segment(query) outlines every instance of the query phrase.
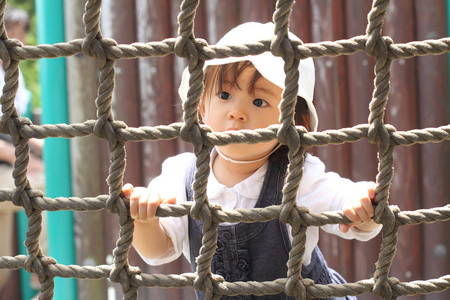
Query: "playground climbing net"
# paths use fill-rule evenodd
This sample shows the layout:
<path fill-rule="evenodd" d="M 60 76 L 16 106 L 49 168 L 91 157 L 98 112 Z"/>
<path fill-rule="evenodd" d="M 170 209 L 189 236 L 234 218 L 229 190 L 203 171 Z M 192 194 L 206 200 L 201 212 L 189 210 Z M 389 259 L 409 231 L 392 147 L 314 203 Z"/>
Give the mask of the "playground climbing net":
<path fill-rule="evenodd" d="M 102 37 L 99 21 L 101 0 L 87 0 L 84 18 L 86 37 L 52 45 L 24 46 L 16 40 L 8 39 L 3 22 L 6 1 L 0 1 L 0 17 L 1 25 L 0 54 L 6 73 L 1 105 L 3 114 L 0 124 L 1 132 L 11 135 L 16 150 L 15 177 L 16 189 L 0 189 L 0 201 L 10 201 L 24 208 L 29 221 L 26 241 L 27 255 L 8 256 L 0 257 L 0 268 L 25 270 L 37 274 L 41 285 L 39 299 L 53 299 L 54 277 L 85 279 L 108 279 L 121 284 L 125 299 L 136 299 L 139 286 L 152 287 L 181 288 L 190 286 L 204 291 L 207 299 L 218 299 L 223 295 L 251 294 L 256 295 L 268 295 L 283 292 L 298 299 L 332 296 L 357 295 L 371 292 L 389 300 L 401 296 L 444 291 L 450 287 L 450 275 L 424 281 L 402 282 L 388 274 L 396 251 L 398 230 L 400 226 L 450 220 L 450 204 L 439 208 L 402 212 L 395 206 L 388 205 L 388 194 L 393 176 L 393 151 L 396 146 L 439 142 L 450 140 L 450 125 L 422 130 L 400 131 L 383 122 L 388 95 L 391 60 L 431 54 L 443 54 L 450 51 L 450 38 L 402 44 L 394 44 L 390 38 L 380 35 L 389 1 L 374 0 L 369 14 L 366 35 L 338 41 L 309 44 L 300 44 L 287 39 L 288 23 L 294 0 L 278 0 L 273 16 L 275 30 L 273 39 L 251 44 L 225 47 L 210 46 L 202 40 L 194 38 L 193 27 L 198 0 L 183 1 L 178 19 L 179 23 L 178 37 L 155 42 L 119 45 L 113 40 Z M 285 60 L 287 80 L 298 76 L 297 65 L 302 58 L 347 55 L 362 51 L 376 59 L 375 71 L 376 75 L 368 122 L 349 128 L 319 132 L 307 132 L 304 128 L 293 126 L 293 102 L 290 95 L 296 95 L 296 84 L 287 84 L 282 103 L 281 124 L 250 132 L 222 133 L 212 132 L 198 123 L 197 112 L 202 82 L 204 60 L 261 53 L 268 50 Z M 373 278 L 340 285 L 320 285 L 300 276 L 306 227 L 349 222 L 341 213 L 309 213 L 307 208 L 295 206 L 295 196 L 302 173 L 304 151 L 309 147 L 355 142 L 365 138 L 378 146 L 379 172 L 377 176 L 375 221 L 383 224 L 381 249 Z M 204 237 L 196 272 L 177 275 L 147 274 L 128 264 L 128 254 L 131 244 L 134 225 L 125 200 L 121 195 L 125 156 L 125 143 L 131 141 L 152 141 L 173 139 L 178 137 L 193 144 L 197 158 L 197 167 L 194 184 L 194 202 L 175 205 L 161 205 L 157 212 L 160 217 L 189 215 L 204 222 Z M 75 124 L 35 125 L 27 118 L 19 117 L 14 106 L 14 99 L 18 83 L 18 67 L 21 60 L 74 56 L 79 53 L 98 59 L 100 72 L 100 86 L 96 103 L 98 119 Z M 225 145 L 230 143 L 270 141 L 275 138 L 289 146 L 290 165 L 281 205 L 249 210 L 224 210 L 208 203 L 205 190 L 209 169 L 209 150 L 215 145 Z M 184 105 L 183 122 L 164 126 L 131 128 L 113 118 L 111 106 L 114 78 L 114 65 L 117 60 L 141 57 L 161 57 L 172 53 L 188 59 L 191 76 L 188 98 Z M 30 138 L 44 139 L 50 137 L 73 138 L 94 135 L 108 141 L 111 158 L 110 173 L 108 177 L 109 194 L 90 198 L 49 198 L 29 184 L 26 172 Z M 215 249 L 218 225 L 222 222 L 265 222 L 277 218 L 292 226 L 293 241 L 286 278 L 265 282 L 228 282 L 210 272 L 210 265 Z M 54 258 L 42 254 L 39 245 L 42 210 L 98 211 L 103 209 L 119 216 L 120 230 L 117 245 L 113 252 L 114 261 L 111 265 L 85 266 L 58 264 Z"/>

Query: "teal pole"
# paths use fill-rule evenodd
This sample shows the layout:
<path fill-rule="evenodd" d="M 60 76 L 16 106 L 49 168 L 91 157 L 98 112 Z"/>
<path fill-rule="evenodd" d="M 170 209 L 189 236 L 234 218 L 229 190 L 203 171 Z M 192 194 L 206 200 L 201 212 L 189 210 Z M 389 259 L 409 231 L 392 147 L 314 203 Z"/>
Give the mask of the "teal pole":
<path fill-rule="evenodd" d="M 42 124 L 68 123 L 68 110 L 66 76 L 66 61 L 64 57 L 53 59 L 40 59 L 39 64 L 39 75 L 41 88 Z M 46 138 L 43 152 L 46 180 L 46 196 L 51 197 L 71 197 L 71 177 L 69 140 L 62 138 Z M 70 265 L 75 263 L 75 252 L 73 224 L 73 213 L 66 211 L 48 212 L 48 255 L 56 259 L 59 264 Z M 64 13 L 63 0 L 48 1 L 44 0 L 36 0 L 37 36 L 39 44 L 52 44 L 65 41 L 64 30 Z M 53 300 L 73 300 L 77 299 L 76 280 L 57 277 L 55 281 L 54 295 Z"/>

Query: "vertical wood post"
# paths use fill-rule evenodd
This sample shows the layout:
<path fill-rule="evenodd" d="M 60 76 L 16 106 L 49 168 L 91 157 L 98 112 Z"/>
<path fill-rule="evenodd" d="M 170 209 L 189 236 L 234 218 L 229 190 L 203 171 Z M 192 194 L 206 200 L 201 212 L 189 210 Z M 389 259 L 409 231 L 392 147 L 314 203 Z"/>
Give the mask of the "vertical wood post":
<path fill-rule="evenodd" d="M 368 122 L 369 109 L 369 105 L 374 87 L 374 59 L 368 56 L 363 52 L 360 52 L 346 57 L 345 79 L 348 83 L 348 95 L 349 125 L 352 126 Z M 377 146 L 370 144 L 367 139 L 350 145 L 350 179 L 357 181 L 364 180 L 375 181 L 377 170 Z M 380 235 L 368 242 L 353 241 L 354 257 L 354 267 L 353 278 L 348 278 L 348 280 L 360 280 L 366 278 L 370 278 L 375 270 L 375 262 L 377 261 L 381 242 L 381 237 Z M 367 24 L 367 15 L 372 7 L 370 1 L 352 1 L 345 5 L 345 17 L 346 37 L 364 35 Z"/>
<path fill-rule="evenodd" d="M 448 86 L 449 82 L 448 67 L 448 54 L 436 56 L 426 56 L 418 58 L 418 93 L 419 99 L 419 128 L 434 127 L 445 125 L 449 123 L 449 99 Z M 421 156 L 420 175 L 422 179 L 421 190 L 421 196 L 423 200 L 423 208 L 441 207 L 448 204 L 448 196 L 450 192 L 450 157 L 450 145 L 447 141 L 439 144 L 427 144 L 420 146 Z M 450 239 L 448 222 L 438 222 L 431 224 L 423 225 L 423 259 L 424 271 L 423 278 L 435 278 L 448 274 L 450 263 Z M 446 25 L 447 20 L 445 0 L 431 0 L 426 2 L 420 1 L 416 2 L 417 28 L 417 34 L 416 39 L 420 40 L 441 38 L 448 36 Z M 441 293 L 428 295 L 425 299 L 450 299 L 450 290 Z"/>
<path fill-rule="evenodd" d="M 215 44 L 225 34 L 240 23 L 239 1 L 219 1 L 215 0 L 213 1 L 206 1 L 206 12 L 207 18 L 206 23 L 206 27 L 208 31 L 209 44 Z"/>
<path fill-rule="evenodd" d="M 113 113 L 115 119 L 123 121 L 130 127 L 138 127 L 142 125 L 140 120 L 140 104 L 138 59 L 116 60 L 115 69 L 115 87 L 113 95 Z M 137 41 L 136 30 L 136 9 L 134 0 L 110 1 L 104 1 L 102 12 L 102 30 L 103 36 L 113 38 L 119 44 L 130 44 Z M 146 184 L 143 179 L 142 156 L 141 143 L 130 142 L 126 144 L 127 164 L 126 170 L 124 176 L 124 183 L 131 183 L 136 186 L 145 186 Z M 119 229 L 119 219 L 117 215 L 104 212 L 104 219 L 105 253 L 107 263 L 111 263 L 112 257 L 112 252 L 116 245 Z M 108 300 L 114 295 L 115 299 L 122 299 L 123 295 L 122 286 L 118 283 L 113 283 L 108 280 Z M 140 267 L 143 271 L 147 267 L 132 246 L 129 252 L 129 261 L 130 265 Z M 145 290 L 141 289 L 138 294 L 138 300 L 145 300 Z"/>
<path fill-rule="evenodd" d="M 167 125 L 175 121 L 175 116 L 173 102 L 174 97 L 173 93 L 174 89 L 173 74 L 173 55 L 160 58 L 146 58 L 138 59 L 140 94 L 141 103 L 140 106 L 140 113 L 141 125 L 153 126 L 158 125 Z M 138 42 L 159 41 L 168 37 L 171 35 L 171 18 L 177 18 L 170 14 L 170 1 L 148 0 L 138 0 L 136 3 L 136 23 Z M 162 162 L 167 158 L 174 155 L 177 149 L 177 143 L 173 140 L 168 141 L 148 142 L 141 143 L 143 160 L 142 158 L 143 178 L 146 186 L 154 177 L 160 174 Z M 180 290 L 174 289 L 153 288 L 151 289 L 140 290 L 141 293 L 145 292 L 147 299 L 180 299 Z M 148 267 L 146 271 L 150 273 L 179 273 L 179 263 L 175 261 L 161 266 Z"/>
<path fill-rule="evenodd" d="M 391 65 L 391 90 L 387 107 L 385 122 L 394 125 L 397 130 L 411 130 L 418 127 L 417 110 L 418 106 L 416 76 L 416 59 L 399 59 L 393 61 Z M 420 183 L 419 148 L 415 146 L 409 147 L 401 146 L 394 149 L 394 176 L 389 198 L 390 204 L 399 206 L 401 210 L 414 210 L 422 208 L 419 189 Z M 399 238 L 397 246 L 397 253 L 393 262 L 390 275 L 399 278 L 402 282 L 423 279 L 422 273 L 421 226 L 402 226 L 399 230 Z M 390 6 L 386 15 L 384 35 L 388 35 L 396 42 L 406 42 L 414 40 L 414 11 L 413 2 L 402 2 Z M 421 295 L 416 295 L 410 299 L 420 299 Z"/>
<path fill-rule="evenodd" d="M 314 103 L 319 116 L 319 131 L 329 129 L 336 129 L 348 126 L 347 120 L 348 116 L 346 89 L 345 81 L 341 79 L 340 73 L 343 68 L 343 57 L 321 57 L 314 60 L 316 71 L 316 85 L 314 99 Z M 343 38 L 344 34 L 344 25 L 342 21 L 344 18 L 343 1 L 322 1 L 311 1 L 311 21 L 314 26 L 311 26 L 312 36 L 312 41 L 316 42 L 330 40 L 337 40 Z M 328 264 L 337 270 L 345 278 L 351 278 L 352 274 L 353 251 L 350 242 L 336 236 L 320 231 L 320 247 L 323 252 Z M 315 149 L 314 153 L 318 155 L 324 162 L 328 171 L 338 172 L 342 176 L 349 176 L 349 168 L 348 145 L 341 146 L 328 146 Z"/>
<path fill-rule="evenodd" d="M 272 0 L 259 0 L 258 3 L 251 1 L 239 1 L 239 5 L 241 14 L 240 19 L 240 23 L 249 22 L 257 22 L 264 23 L 271 22 L 273 18 L 273 13 L 275 9 L 276 5 L 276 1 Z"/>
<path fill-rule="evenodd" d="M 311 43 L 312 39 L 311 13 L 310 0 L 301 0 L 296 2 L 292 9 L 292 12 L 290 21 L 291 31 L 295 34 L 305 43 Z"/>
<path fill-rule="evenodd" d="M 82 197 L 93 196 L 107 193 L 104 189 L 106 179 L 103 160 L 106 155 L 102 151 L 105 145 L 104 141 L 92 135 L 87 137 L 70 139 L 71 150 L 72 182 L 73 196 Z M 69 109 L 69 117 L 70 123 L 80 123 L 90 119 L 96 119 L 96 111 L 95 102 L 99 80 L 98 75 L 98 64 L 95 59 L 86 57 L 81 54 L 67 58 L 67 74 Z M 103 212 L 74 212 L 74 217 L 76 260 L 77 265 L 90 265 L 94 266 L 105 263 L 103 243 Z M 83 20 L 85 2 L 65 0 L 65 20 L 67 41 L 85 36 Z M 77 280 L 77 288 L 80 299 L 94 298 L 107 300 L 106 281 Z"/>

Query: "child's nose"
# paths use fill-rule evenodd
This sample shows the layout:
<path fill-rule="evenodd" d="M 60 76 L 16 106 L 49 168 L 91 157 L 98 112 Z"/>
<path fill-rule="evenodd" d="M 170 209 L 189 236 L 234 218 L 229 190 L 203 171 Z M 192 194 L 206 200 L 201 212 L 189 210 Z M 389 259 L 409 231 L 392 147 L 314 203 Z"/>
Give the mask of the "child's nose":
<path fill-rule="evenodd" d="M 233 120 L 237 120 L 245 122 L 248 120 L 248 116 L 244 108 L 239 104 L 235 105 L 234 105 L 228 114 L 228 119 Z"/>

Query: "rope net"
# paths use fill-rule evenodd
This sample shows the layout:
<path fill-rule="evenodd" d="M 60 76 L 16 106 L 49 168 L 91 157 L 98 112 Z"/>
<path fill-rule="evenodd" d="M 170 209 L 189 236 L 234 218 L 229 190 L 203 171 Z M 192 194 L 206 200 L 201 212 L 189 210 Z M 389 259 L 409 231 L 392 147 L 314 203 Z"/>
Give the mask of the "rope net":
<path fill-rule="evenodd" d="M 276 29 L 272 40 L 264 40 L 257 43 L 226 47 L 210 46 L 204 41 L 194 37 L 193 26 L 199 0 L 183 0 L 178 18 L 179 28 L 177 37 L 155 42 L 118 45 L 114 40 L 102 37 L 99 21 L 101 0 L 87 0 L 85 8 L 85 38 L 51 45 L 24 46 L 16 40 L 8 39 L 3 22 L 1 26 L 0 53 L 6 73 L 5 84 L 1 98 L 3 116 L 0 123 L 1 132 L 11 135 L 16 151 L 16 157 L 14 177 L 16 189 L 0 189 L 0 201 L 9 201 L 25 209 L 29 226 L 26 239 L 27 255 L 7 256 L 0 257 L 0 269 L 24 269 L 37 274 L 41 285 L 39 299 L 53 299 L 54 277 L 85 279 L 108 279 L 121 284 L 125 299 L 136 299 L 138 286 L 151 287 L 180 288 L 191 286 L 205 292 L 206 299 L 218 299 L 223 295 L 231 296 L 240 294 L 269 295 L 283 292 L 298 299 L 333 296 L 358 295 L 371 292 L 386 299 L 394 299 L 399 296 L 442 292 L 450 287 L 450 275 L 426 280 L 403 282 L 389 275 L 398 239 L 399 226 L 450 220 L 450 206 L 402 212 L 397 206 L 388 205 L 388 195 L 393 176 L 393 150 L 397 146 L 440 142 L 450 140 L 450 125 L 419 130 L 397 131 L 393 126 L 383 123 L 389 92 L 390 67 L 392 60 L 417 56 L 450 53 L 450 38 L 397 44 L 381 33 L 389 0 L 374 0 L 368 16 L 367 34 L 344 40 L 305 44 L 300 44 L 287 39 L 288 23 L 294 0 L 278 0 L 273 16 Z M 262 129 L 229 133 L 212 132 L 198 122 L 197 115 L 200 94 L 203 89 L 203 65 L 205 60 L 262 53 L 268 51 L 285 59 L 287 79 L 298 76 L 297 64 L 302 58 L 347 55 L 362 51 L 376 59 L 375 71 L 376 75 L 368 122 L 349 128 L 319 132 L 308 132 L 302 127 L 294 127 L 292 120 L 294 105 L 290 95 L 296 95 L 297 85 L 287 83 L 282 102 L 281 124 Z M 343 214 L 335 212 L 309 213 L 307 208 L 295 206 L 295 196 L 301 179 L 304 153 L 308 147 L 357 142 L 365 138 L 378 146 L 378 174 L 376 178 L 376 209 L 374 219 L 383 224 L 381 248 L 373 277 L 355 282 L 343 284 L 320 285 L 301 277 L 301 265 L 305 244 L 306 227 L 350 222 Z M 194 202 L 175 205 L 160 205 L 156 214 L 161 217 L 189 215 L 204 222 L 203 239 L 196 273 L 174 274 L 147 274 L 128 264 L 128 252 L 131 246 L 134 224 L 129 214 L 127 201 L 121 196 L 122 182 L 125 166 L 125 142 L 168 140 L 179 137 L 193 144 L 197 158 L 197 167 L 194 184 Z M 98 119 L 75 124 L 35 125 L 27 118 L 19 117 L 14 106 L 14 99 L 18 84 L 18 65 L 23 60 L 74 56 L 79 53 L 98 59 L 100 74 L 100 86 L 96 103 Z M 290 164 L 282 204 L 259 209 L 224 210 L 208 203 L 206 187 L 209 170 L 209 151 L 215 145 L 225 145 L 231 143 L 257 143 L 274 139 L 289 146 Z M 188 59 L 191 76 L 187 100 L 184 104 L 183 122 L 162 126 L 132 128 L 114 118 L 111 107 L 114 79 L 114 65 L 117 60 L 141 57 L 161 57 L 172 53 Z M 50 137 L 74 138 L 92 135 L 108 141 L 111 160 L 108 179 L 109 194 L 88 198 L 49 198 L 29 184 L 27 177 L 29 138 L 44 139 Z M 293 241 L 286 278 L 265 282 L 225 282 L 222 277 L 210 273 L 210 265 L 216 246 L 218 225 L 222 222 L 265 222 L 277 218 L 292 226 Z M 95 211 L 104 209 L 119 216 L 120 232 L 113 254 L 114 262 L 110 265 L 86 266 L 58 264 L 54 258 L 42 254 L 39 243 L 43 211 L 71 210 L 76 211 Z M 0 17 L 2 22 L 6 1 L 0 1 Z"/>

